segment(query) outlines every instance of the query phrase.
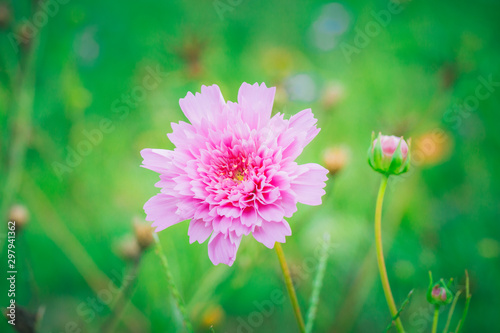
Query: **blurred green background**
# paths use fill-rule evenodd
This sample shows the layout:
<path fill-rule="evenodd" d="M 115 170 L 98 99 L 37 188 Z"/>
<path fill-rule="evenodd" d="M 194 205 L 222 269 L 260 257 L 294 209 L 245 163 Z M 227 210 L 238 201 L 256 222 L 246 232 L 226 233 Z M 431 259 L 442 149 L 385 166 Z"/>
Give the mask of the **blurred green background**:
<path fill-rule="evenodd" d="M 16 246 L 16 302 L 30 314 L 38 313 L 38 332 L 100 332 L 116 316 L 115 332 L 183 332 L 181 318 L 174 305 L 160 260 L 153 249 L 146 249 L 137 264 L 133 222 L 144 220 L 143 204 L 156 193 L 157 174 L 139 167 L 141 148 L 174 148 L 166 137 L 171 123 L 185 120 L 177 102 L 189 91 L 200 91 L 201 85 L 219 84 L 226 100 L 235 100 L 241 82 L 262 82 L 278 88 L 273 111 L 291 115 L 310 106 L 323 130 L 298 159 L 301 163 L 318 162 L 333 170 L 322 207 L 301 206 L 290 222 L 293 234 L 283 246 L 295 279 L 301 309 L 306 312 L 318 261 L 318 247 L 325 234 L 330 234 L 331 247 L 314 332 L 382 332 L 390 320 L 378 275 L 374 250 L 373 217 L 379 176 L 365 163 L 372 130 L 411 138 L 414 158 L 411 173 L 391 180 L 384 207 L 383 234 L 389 276 L 396 301 L 399 305 L 412 288 L 416 291 L 401 317 L 408 332 L 430 332 L 433 308 L 424 301 L 430 269 L 436 278 L 454 278 L 453 290 L 463 288 L 466 268 L 471 278 L 472 303 L 463 332 L 499 332 L 498 313 L 500 306 L 500 136 L 498 131 L 500 99 L 500 3 L 494 0 L 464 1 L 412 0 L 394 4 L 388 1 L 351 1 L 347 2 L 257 0 L 176 1 L 14 0 L 0 2 L 0 173 L 2 219 L 18 219 Z M 262 310 L 275 292 L 286 292 L 275 253 L 248 236 L 242 241 L 234 267 L 210 264 L 206 244 L 188 244 L 187 221 L 158 233 L 196 332 L 208 332 L 211 324 L 217 332 L 297 332 L 289 299 Z M 8 304 L 6 228 L 1 232 L 0 298 L 4 309 Z M 456 307 L 452 331 L 465 304 L 462 297 Z M 130 284 L 122 303 L 116 285 Z M 2 320 L 0 331 L 13 332 L 12 327 Z M 125 307 L 118 316 L 112 314 L 117 305 Z M 443 328 L 447 311 L 442 313 L 439 328 Z M 23 322 L 33 322 L 29 314 Z"/>

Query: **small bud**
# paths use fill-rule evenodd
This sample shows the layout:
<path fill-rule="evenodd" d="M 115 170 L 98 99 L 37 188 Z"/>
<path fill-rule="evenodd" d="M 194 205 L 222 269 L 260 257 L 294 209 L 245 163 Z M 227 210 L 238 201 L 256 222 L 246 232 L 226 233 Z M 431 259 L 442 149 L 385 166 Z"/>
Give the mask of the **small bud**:
<path fill-rule="evenodd" d="M 331 175 L 334 175 L 345 167 L 348 163 L 350 159 L 350 151 L 347 147 L 343 146 L 337 146 L 331 147 L 326 149 L 323 154 L 323 161 L 324 165 L 329 171 Z"/>
<path fill-rule="evenodd" d="M 435 130 L 427 132 L 416 138 L 414 146 L 414 152 L 418 151 L 419 157 L 419 166 L 435 165 L 447 160 L 451 155 L 453 147 L 453 140 L 452 136 L 443 130 L 439 129 L 435 129 Z"/>
<path fill-rule="evenodd" d="M 344 91 L 345 90 L 343 85 L 339 82 L 332 82 L 328 84 L 324 90 L 321 98 L 323 107 L 326 109 L 329 109 L 337 105 L 343 98 L 345 94 Z"/>
<path fill-rule="evenodd" d="M 40 307 L 37 312 L 32 312 L 26 308 L 15 303 L 15 312 L 13 313 L 9 307 L 3 311 L 4 315 L 9 322 L 14 319 L 15 325 L 13 326 L 15 331 L 21 333 L 30 333 L 36 331 L 37 323 L 41 320 L 43 316 L 45 311 L 45 307 Z"/>
<path fill-rule="evenodd" d="M 208 309 L 204 311 L 203 315 L 201 317 L 201 321 L 202 327 L 207 328 L 211 326 L 216 326 L 221 323 L 225 316 L 225 312 L 224 311 L 220 305 L 211 305 Z"/>
<path fill-rule="evenodd" d="M 410 164 L 410 153 L 409 146 L 403 138 L 404 137 L 399 138 L 394 136 L 383 136 L 380 132 L 376 140 L 373 132 L 372 137 L 372 144 L 368 152 L 368 162 L 372 168 L 376 171 L 386 175 L 398 175 L 408 171 Z"/>
<path fill-rule="evenodd" d="M 18 41 L 19 45 L 25 50 L 28 50 L 30 47 L 33 39 L 37 32 L 34 29 L 32 24 L 28 23 L 21 23 L 21 24 L 17 26 L 16 31 L 17 29 Z"/>
<path fill-rule="evenodd" d="M 9 211 L 9 221 L 15 222 L 15 227 L 17 232 L 21 230 L 26 226 L 29 221 L 29 216 L 30 216 L 29 212 L 25 206 L 20 204 L 16 204 L 11 207 Z"/>
<path fill-rule="evenodd" d="M 457 69 L 457 65 L 453 63 L 446 63 L 441 69 L 441 85 L 443 89 L 450 89 L 456 81 L 458 75 Z"/>
<path fill-rule="evenodd" d="M 133 236 L 129 234 L 116 242 L 114 247 L 116 252 L 119 256 L 125 260 L 134 261 L 138 259 L 141 253 L 141 249 L 137 241 Z"/>
<path fill-rule="evenodd" d="M 11 19 L 11 11 L 9 7 L 6 3 L 0 3 L 0 29 L 4 29 L 8 27 L 10 23 Z"/>
<path fill-rule="evenodd" d="M 153 236 L 154 229 L 152 228 L 150 224 L 147 224 L 139 219 L 140 218 L 134 218 L 134 230 L 137 241 L 137 242 L 141 248 L 143 250 L 149 247 L 153 242 L 154 241 Z"/>
<path fill-rule="evenodd" d="M 438 283 L 433 284 L 431 271 L 430 273 L 429 271 L 430 281 L 429 287 L 427 293 L 427 301 L 431 304 L 438 306 L 440 306 L 448 304 L 452 301 L 453 297 L 452 293 L 449 289 L 447 285 L 442 278 Z"/>

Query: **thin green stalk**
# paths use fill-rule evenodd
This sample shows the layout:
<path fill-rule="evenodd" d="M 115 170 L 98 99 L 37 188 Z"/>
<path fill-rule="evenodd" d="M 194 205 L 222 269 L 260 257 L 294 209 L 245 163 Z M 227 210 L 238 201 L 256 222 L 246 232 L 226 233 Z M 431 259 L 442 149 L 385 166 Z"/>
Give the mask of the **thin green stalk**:
<path fill-rule="evenodd" d="M 398 319 L 401 313 L 405 308 L 410 301 L 411 297 L 413 293 L 413 288 L 409 293 L 405 300 L 403 302 L 401 306 L 396 315 L 397 316 L 394 316 L 389 324 L 386 328 L 385 332 L 388 332 L 389 330 L 393 325 L 396 319 Z"/>
<path fill-rule="evenodd" d="M 448 314 L 447 320 L 443 333 L 447 333 L 455 308 L 457 302 L 462 291 L 460 289 L 455 296 L 452 303 L 451 307 Z"/>
<path fill-rule="evenodd" d="M 313 284 L 313 290 L 311 295 L 309 311 L 308 310 L 306 325 L 306 332 L 311 333 L 313 328 L 314 322 L 316 316 L 320 293 L 323 283 L 324 276 L 326 271 L 326 263 L 328 258 L 329 242 L 329 238 L 324 241 L 322 249 L 319 260 L 317 272 Z"/>
<path fill-rule="evenodd" d="M 164 268 L 167 280 L 167 284 L 169 288 L 177 307 L 183 318 L 183 324 L 186 329 L 186 331 L 192 333 L 193 329 L 185 308 L 185 306 L 180 294 L 174 282 L 167 259 L 164 253 L 159 239 L 157 234 L 153 232 L 153 236 L 156 244 L 156 252 L 160 259 Z"/>
<path fill-rule="evenodd" d="M 386 188 L 387 187 L 388 177 L 384 175 L 381 182 L 378 194 L 376 206 L 375 219 L 375 239 L 378 265 L 382 284 L 386 300 L 392 317 L 396 317 L 398 311 L 393 297 L 388 278 L 384 257 L 383 252 L 381 228 L 381 220 L 383 201 Z M 398 332 L 404 332 L 404 328 L 399 317 L 395 321 L 396 329 L 397 327 Z"/>
<path fill-rule="evenodd" d="M 287 264 L 280 242 L 276 242 L 275 247 L 284 277 L 285 283 L 292 305 L 297 322 L 301 333 L 306 333 L 304 321 L 302 317 L 299 305 L 296 294 L 291 277 L 290 271 Z"/>
<path fill-rule="evenodd" d="M 469 286 L 469 278 L 467 270 L 465 271 L 466 277 L 466 301 L 464 311 L 455 331 L 455 333 L 459 333 L 461 330 L 465 321 L 468 311 L 471 297 Z"/>
<path fill-rule="evenodd" d="M 39 43 L 38 38 L 33 38 L 31 47 L 26 55 L 24 66 L 19 65 L 14 87 L 12 87 L 12 97 L 10 125 L 10 133 L 9 150 L 6 155 L 7 167 L 5 181 L 3 187 L 2 199 L 0 205 L 0 218 L 6 219 L 8 214 L 8 210 L 17 194 L 22 181 L 22 176 L 24 168 L 26 151 L 32 125 L 32 118 L 35 88 L 35 83 L 37 52 Z"/>
<path fill-rule="evenodd" d="M 122 284 L 118 293 L 116 301 L 110 317 L 103 326 L 103 332 L 109 332 L 114 331 L 114 328 L 118 322 L 123 311 L 128 303 L 131 292 L 132 292 L 137 278 L 139 265 L 140 263 L 140 258 L 137 258 L 134 262 L 129 274 L 132 278 L 132 281 L 122 281 Z"/>
<path fill-rule="evenodd" d="M 110 316 L 104 323 L 102 327 L 102 332 L 113 332 L 125 308 L 129 302 L 133 290 L 137 279 L 139 266 L 142 255 L 134 261 L 130 270 L 129 276 L 133 279 L 130 281 L 126 278 L 123 279 L 122 284 L 119 291 Z"/>
<path fill-rule="evenodd" d="M 59 249 L 63 252 L 93 291 L 97 294 L 103 289 L 112 287 L 119 288 L 114 283 L 96 264 L 85 248 L 69 229 L 58 213 L 52 202 L 37 184 L 29 174 L 25 172 L 23 185 L 21 193 L 31 211 L 37 218 L 38 225 L 41 227 L 46 236 L 54 242 Z M 129 327 L 132 327 L 132 322 L 140 321 L 140 325 L 149 325 L 149 321 L 139 309 L 131 304 L 129 306 L 130 315 L 124 319 Z"/>
<path fill-rule="evenodd" d="M 432 333 L 436 333 L 437 332 L 437 328 L 439 315 L 439 306 L 435 306 L 434 316 L 433 321 L 432 329 Z"/>

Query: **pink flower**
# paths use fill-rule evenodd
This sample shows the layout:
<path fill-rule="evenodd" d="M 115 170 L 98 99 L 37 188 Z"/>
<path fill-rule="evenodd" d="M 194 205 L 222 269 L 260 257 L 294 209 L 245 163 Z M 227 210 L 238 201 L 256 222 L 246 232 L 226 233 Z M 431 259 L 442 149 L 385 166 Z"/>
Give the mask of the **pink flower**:
<path fill-rule="evenodd" d="M 297 202 L 310 205 L 319 205 L 324 192 L 327 170 L 319 165 L 312 163 L 300 165 L 295 162 L 305 146 L 320 132 L 310 109 L 303 110 L 286 121 L 280 113 L 271 118 L 275 89 L 260 85 L 243 83 L 239 90 L 237 103 L 225 102 L 218 86 L 202 86 L 201 93 L 188 93 L 186 97 L 180 100 L 180 107 L 190 122 L 172 123 L 173 132 L 167 136 L 176 147 L 173 151 L 158 149 L 142 149 L 143 166 L 160 174 L 160 181 L 155 185 L 162 190 L 144 205 L 147 221 L 152 221 L 157 232 L 185 220 L 191 219 L 188 232 L 190 243 L 197 241 L 202 244 L 209 236 L 208 253 L 213 264 L 223 263 L 231 266 L 236 258 L 236 253 L 243 235 L 253 234 L 254 239 L 273 249 L 275 242 L 285 242 L 285 236 L 291 236 L 291 229 L 285 218 L 291 217 L 297 209 Z"/>

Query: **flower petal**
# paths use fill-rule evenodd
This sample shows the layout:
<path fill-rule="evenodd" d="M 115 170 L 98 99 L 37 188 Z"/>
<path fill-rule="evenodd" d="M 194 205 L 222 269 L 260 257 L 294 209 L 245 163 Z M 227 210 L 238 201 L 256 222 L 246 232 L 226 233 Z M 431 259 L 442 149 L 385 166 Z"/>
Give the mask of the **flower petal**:
<path fill-rule="evenodd" d="M 263 82 L 259 87 L 258 83 L 251 85 L 247 83 L 243 83 L 240 88 L 238 94 L 238 104 L 242 110 L 242 114 L 241 114 L 243 121 L 247 123 L 250 127 L 250 129 L 258 129 L 267 123 L 270 119 L 276 89 L 275 87 L 267 88 Z"/>
<path fill-rule="evenodd" d="M 141 155 L 143 158 L 142 167 L 149 169 L 158 173 L 166 172 L 171 164 L 174 152 L 169 150 L 159 149 L 148 149 L 150 148 L 141 150 Z"/>
<path fill-rule="evenodd" d="M 200 125 L 204 118 L 211 122 L 216 119 L 218 114 L 225 108 L 225 102 L 219 87 L 216 84 L 211 86 L 201 86 L 201 93 L 197 93 L 194 96 L 190 91 L 186 96 L 186 97 L 179 100 L 180 107 L 186 116 L 193 125 Z"/>
<path fill-rule="evenodd" d="M 172 143 L 177 147 L 199 148 L 196 143 L 200 141 L 200 135 L 196 132 L 196 128 L 192 125 L 185 122 L 181 121 L 178 123 L 171 123 L 172 133 L 167 134 L 167 136 Z"/>
<path fill-rule="evenodd" d="M 264 220 L 277 222 L 282 220 L 284 216 L 285 212 L 284 212 L 283 208 L 275 204 L 263 204 L 265 205 L 260 204 L 257 210 L 259 214 Z"/>
<path fill-rule="evenodd" d="M 152 226 L 157 228 L 154 230 L 157 232 L 171 226 L 184 220 L 182 217 L 176 214 L 178 198 L 162 193 L 155 195 L 147 201 L 143 207 L 147 215 L 145 220 L 152 222 Z"/>
<path fill-rule="evenodd" d="M 323 189 L 326 185 L 328 170 L 318 164 L 312 163 L 301 165 L 298 166 L 300 171 L 297 177 L 292 181 L 291 188 L 296 194 L 296 198 L 298 202 L 309 205 L 321 205 L 321 197 L 326 193 Z"/>
<path fill-rule="evenodd" d="M 291 231 L 290 226 L 286 220 L 283 220 L 279 222 L 272 222 L 264 221 L 261 227 L 256 227 L 252 234 L 257 241 L 263 244 L 267 247 L 271 249 L 273 248 L 276 242 L 285 243 L 285 236 L 291 236 Z"/>
<path fill-rule="evenodd" d="M 214 265 L 218 265 L 219 263 L 223 263 L 231 267 L 234 262 L 239 245 L 241 241 L 241 237 L 231 237 L 227 234 L 219 233 L 214 232 L 208 244 L 208 253 L 210 259 Z"/>
<path fill-rule="evenodd" d="M 200 244 L 204 242 L 209 237 L 213 230 L 211 226 L 210 225 L 206 226 L 205 222 L 203 220 L 199 220 L 193 219 L 190 223 L 188 231 L 188 234 L 190 243 L 195 243 L 193 242 L 198 241 Z"/>
<path fill-rule="evenodd" d="M 284 211 L 284 216 L 290 218 L 297 210 L 297 205 L 296 207 L 297 202 L 296 198 L 293 194 L 288 191 L 282 191 L 281 194 L 281 206 L 283 207 Z"/>
<path fill-rule="evenodd" d="M 317 120 L 315 119 L 311 109 L 306 109 L 294 115 L 290 119 L 289 128 L 291 128 L 298 134 L 300 132 L 305 133 L 305 139 L 303 142 L 303 147 L 310 143 L 319 132 L 321 130 L 316 127 Z"/>
<path fill-rule="evenodd" d="M 250 227 L 254 225 L 261 225 L 262 218 L 258 215 L 254 207 L 250 207 L 245 208 L 240 217 L 240 220 L 243 225 Z"/>
<path fill-rule="evenodd" d="M 319 133 L 320 129 L 317 128 L 316 123 L 317 121 L 311 111 L 311 109 L 306 109 L 296 114 L 290 118 L 288 129 L 279 136 L 278 143 L 285 148 L 283 152 L 283 159 L 289 159 L 293 160 L 300 155 L 306 145 Z"/>

